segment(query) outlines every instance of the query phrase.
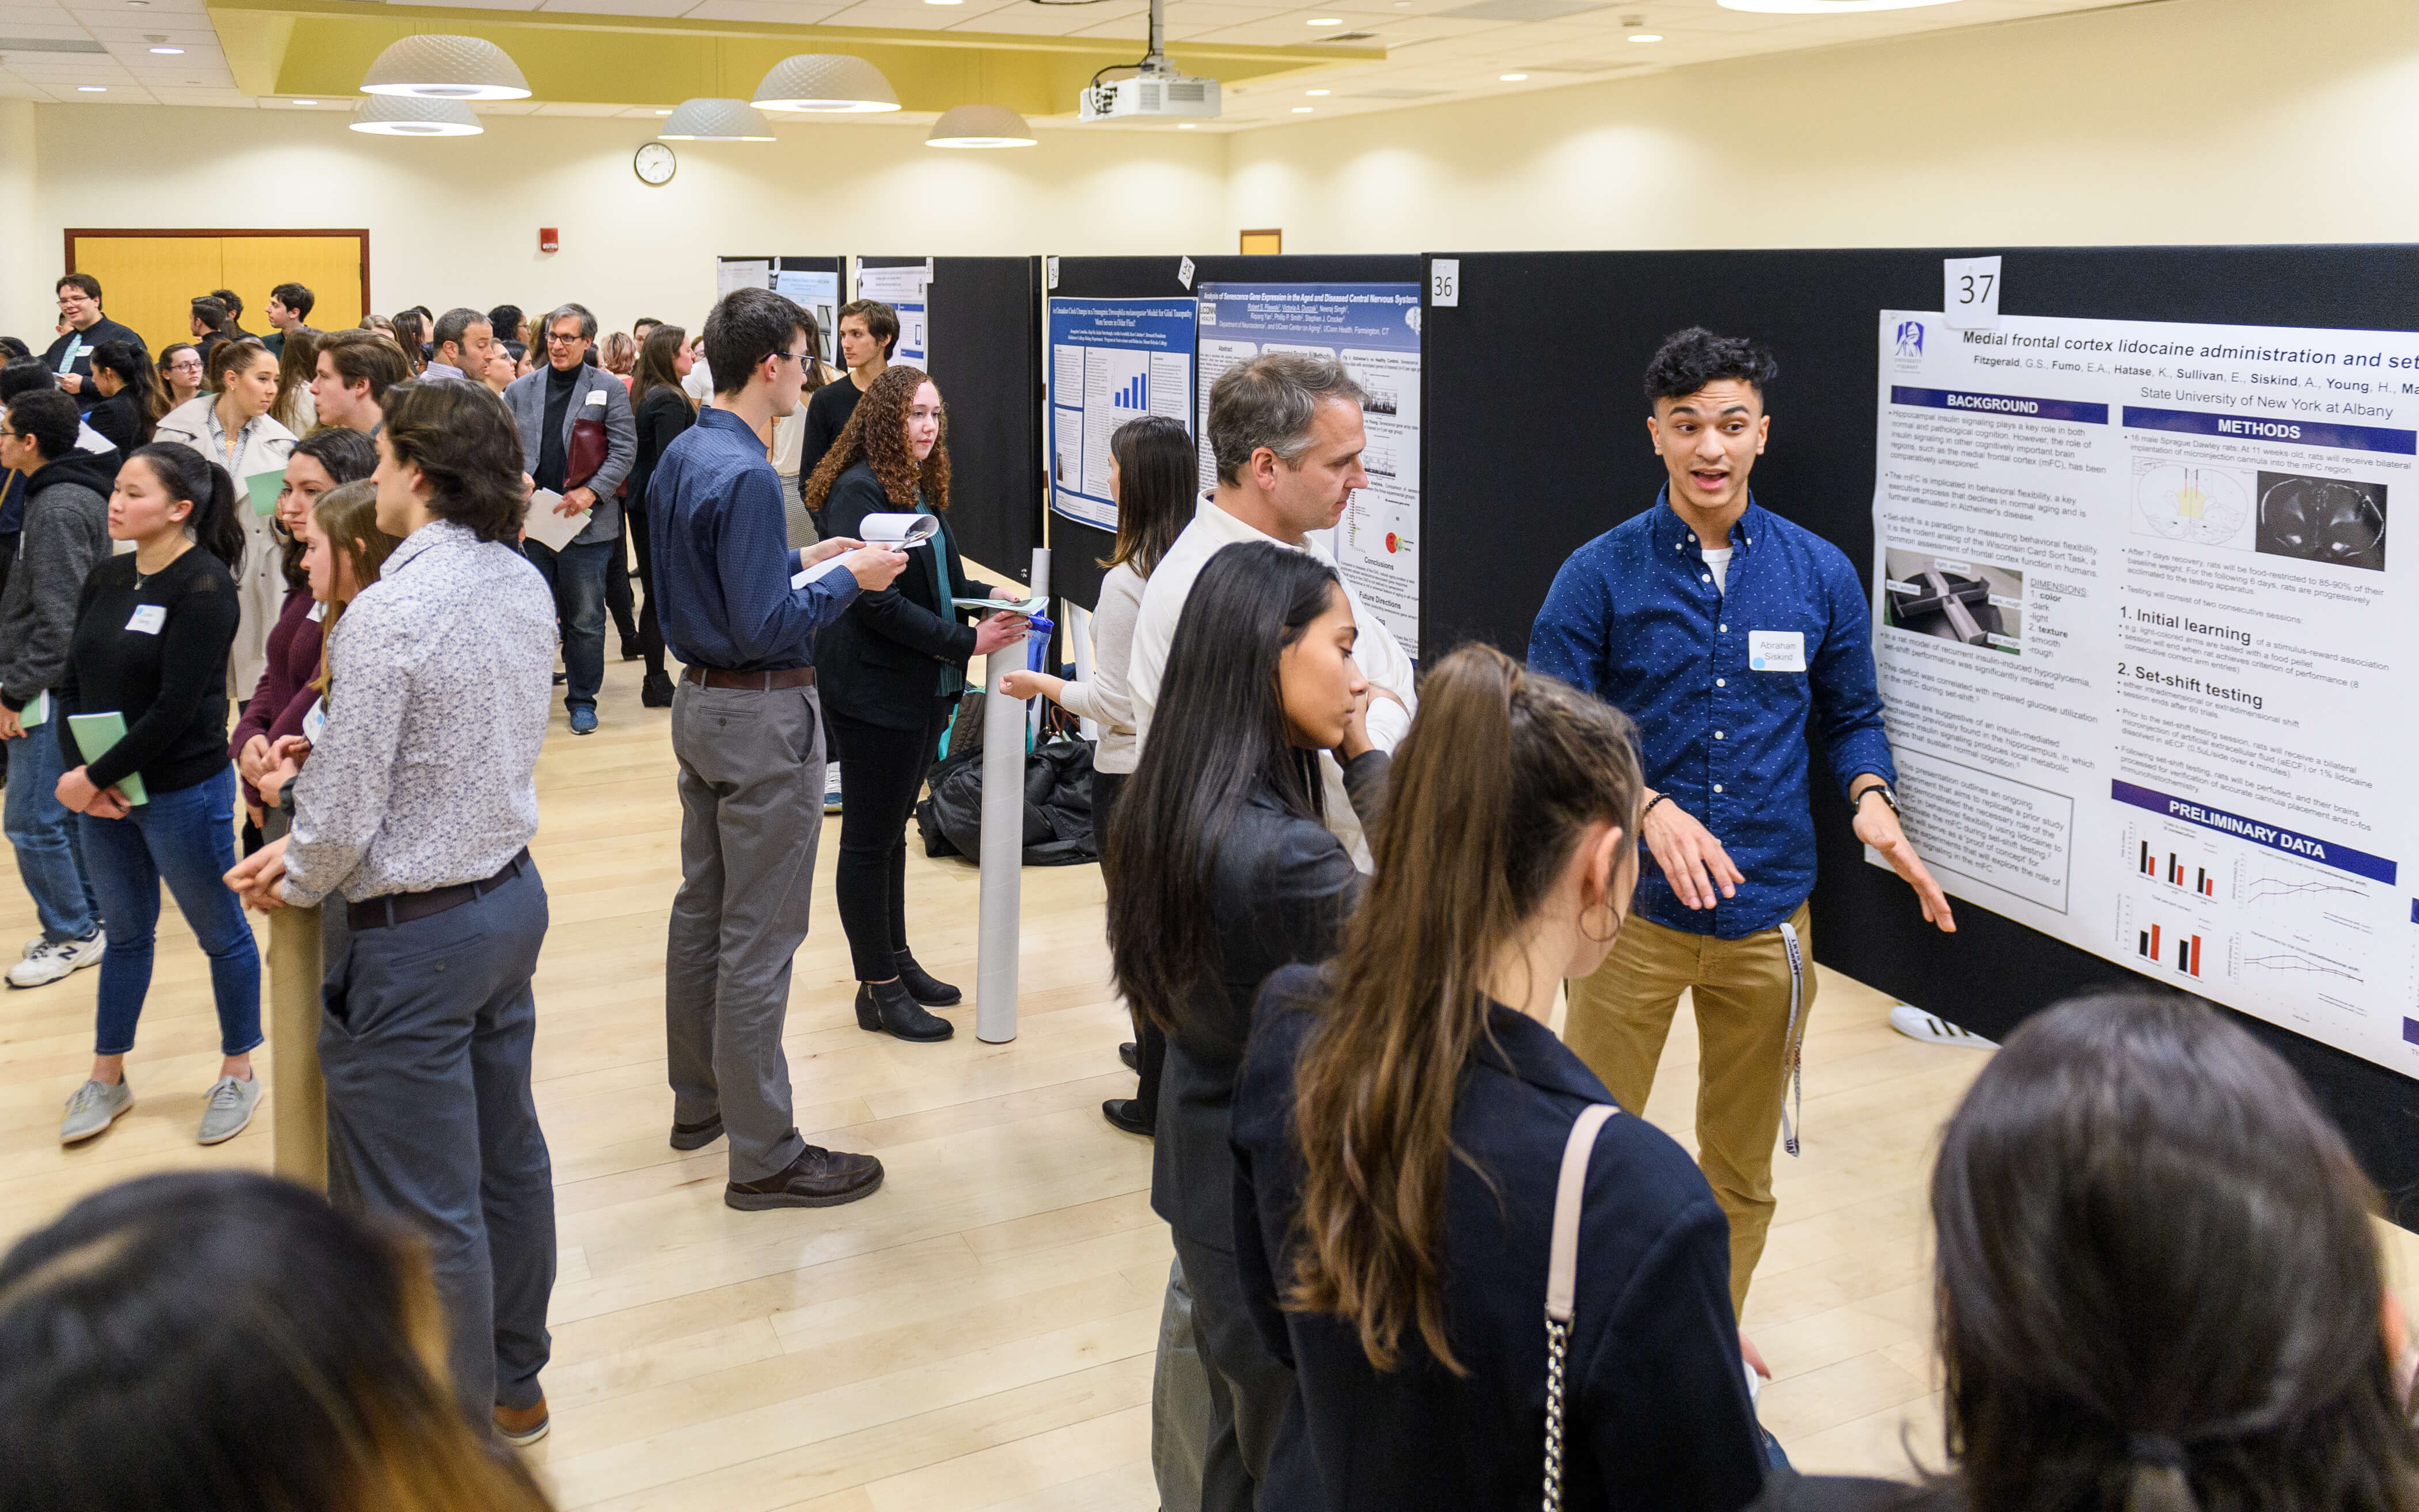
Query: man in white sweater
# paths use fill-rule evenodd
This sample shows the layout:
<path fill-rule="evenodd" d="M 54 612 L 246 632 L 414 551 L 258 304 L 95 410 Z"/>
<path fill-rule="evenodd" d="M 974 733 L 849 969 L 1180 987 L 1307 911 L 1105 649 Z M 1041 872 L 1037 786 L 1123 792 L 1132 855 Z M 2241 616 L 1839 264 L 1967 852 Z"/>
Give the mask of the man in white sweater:
<path fill-rule="evenodd" d="M 1272 352 L 1225 371 L 1212 388 L 1207 432 L 1217 467 L 1217 487 L 1203 498 L 1193 522 L 1148 579 L 1133 634 L 1129 676 L 1135 727 L 1146 749 L 1162 676 L 1186 598 L 1208 560 L 1225 545 L 1265 540 L 1328 557 L 1312 534 L 1336 526 L 1353 491 L 1368 484 L 1360 458 L 1364 445 L 1361 388 L 1335 359 Z M 1353 593 L 1345 584 L 1360 633 L 1354 655 L 1373 689 L 1366 727 L 1373 744 L 1391 753 L 1408 731 L 1416 702 L 1410 661 L 1386 627 Z M 1367 848 L 1332 754 L 1319 754 L 1326 787 L 1326 821 L 1364 872 L 1372 867 Z"/>

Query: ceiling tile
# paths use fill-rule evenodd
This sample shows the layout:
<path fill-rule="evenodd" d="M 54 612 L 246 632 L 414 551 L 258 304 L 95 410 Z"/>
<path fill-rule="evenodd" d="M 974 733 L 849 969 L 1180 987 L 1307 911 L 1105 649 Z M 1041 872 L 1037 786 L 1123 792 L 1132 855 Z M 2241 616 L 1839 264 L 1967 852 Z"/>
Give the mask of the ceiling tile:
<path fill-rule="evenodd" d="M 845 7 L 838 4 L 796 4 L 790 0 L 704 0 L 686 13 L 688 18 L 760 24 L 768 23 L 818 24 Z"/>

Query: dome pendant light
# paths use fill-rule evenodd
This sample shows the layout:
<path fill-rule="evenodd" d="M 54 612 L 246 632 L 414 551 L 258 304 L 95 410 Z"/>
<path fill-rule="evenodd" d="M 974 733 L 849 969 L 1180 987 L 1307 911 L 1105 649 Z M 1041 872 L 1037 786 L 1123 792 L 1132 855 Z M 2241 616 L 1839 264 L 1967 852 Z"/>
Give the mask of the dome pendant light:
<path fill-rule="evenodd" d="M 361 102 L 354 110 L 348 129 L 365 133 L 402 136 L 466 136 L 483 133 L 484 126 L 468 105 L 458 100 L 377 94 Z"/>
<path fill-rule="evenodd" d="M 927 141 L 928 146 L 959 148 L 998 148 L 1034 146 L 1038 142 L 1023 116 L 1009 107 L 987 104 L 960 105 L 944 113 L 931 130 Z"/>
<path fill-rule="evenodd" d="M 662 123 L 656 137 L 669 141 L 738 141 L 763 142 L 777 140 L 765 121 L 747 101 L 732 98 L 700 98 L 684 100 Z"/>
<path fill-rule="evenodd" d="M 806 113 L 871 113 L 898 111 L 901 108 L 894 91 L 881 71 L 863 58 L 842 54 L 796 54 L 782 61 L 768 71 L 755 92 L 752 103 L 758 110 Z"/>
<path fill-rule="evenodd" d="M 415 35 L 402 38 L 386 49 L 372 65 L 361 86 L 364 93 L 457 100 L 525 99 L 532 94 L 520 69 L 500 47 L 485 39 L 462 36 Z"/>

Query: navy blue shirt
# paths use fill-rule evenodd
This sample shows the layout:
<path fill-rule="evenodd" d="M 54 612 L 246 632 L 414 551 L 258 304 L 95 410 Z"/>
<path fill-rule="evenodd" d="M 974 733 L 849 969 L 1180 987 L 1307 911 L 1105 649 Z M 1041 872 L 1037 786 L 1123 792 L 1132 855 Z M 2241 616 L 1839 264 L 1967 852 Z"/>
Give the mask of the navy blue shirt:
<path fill-rule="evenodd" d="M 1530 665 L 1603 697 L 1637 723 L 1647 784 L 1706 825 L 1746 878 L 1736 895 L 1703 911 L 1683 905 L 1650 856 L 1644 856 L 1635 909 L 1664 927 L 1734 939 L 1767 929 L 1788 919 L 1813 890 L 1816 863 L 1805 733 L 1810 716 L 1826 743 L 1840 790 L 1863 772 L 1895 782 L 1871 647 L 1871 612 L 1858 573 L 1837 546 L 1750 502 L 1731 532 L 1726 588 L 1718 586 L 1692 531 L 1668 506 L 1668 489 L 1654 508 L 1579 547 L 1562 567 L 1533 628 Z M 1750 637 L 1763 637 L 1764 658 L 1751 656 Z"/>
<path fill-rule="evenodd" d="M 787 545 L 787 526 L 779 481 L 759 438 L 744 420 L 723 408 L 710 408 L 666 448 L 648 483 L 646 504 L 653 576 L 649 591 L 661 595 L 659 614 L 668 648 L 683 664 L 736 671 L 785 670 L 811 665 L 814 635 L 841 614 L 859 592 L 855 577 L 841 568 L 800 588 L 791 588 L 798 554 Z"/>

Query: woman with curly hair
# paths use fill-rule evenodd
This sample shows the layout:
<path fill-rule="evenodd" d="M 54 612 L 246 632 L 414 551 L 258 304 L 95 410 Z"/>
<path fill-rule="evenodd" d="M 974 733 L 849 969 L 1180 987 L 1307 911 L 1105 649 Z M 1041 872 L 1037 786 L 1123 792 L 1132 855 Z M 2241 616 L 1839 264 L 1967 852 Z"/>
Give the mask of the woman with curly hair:
<path fill-rule="evenodd" d="M 836 878 L 837 901 L 860 985 L 855 1003 L 860 1028 L 913 1041 L 945 1041 L 954 1027 L 924 1009 L 959 1003 L 960 988 L 934 979 L 917 963 L 907 944 L 903 903 L 906 825 L 948 717 L 964 688 L 969 659 L 1018 644 L 1027 630 L 1023 617 L 993 615 L 972 627 L 963 622 L 952 599 L 994 597 L 992 585 L 967 579 L 948 519 L 949 474 L 942 401 L 932 379 L 914 367 L 892 367 L 873 381 L 842 432 L 800 491 L 809 512 L 821 511 L 833 538 L 858 538 L 868 514 L 911 512 L 933 515 L 940 527 L 890 588 L 862 593 L 817 642 L 816 664 L 826 723 L 849 776 Z"/>

